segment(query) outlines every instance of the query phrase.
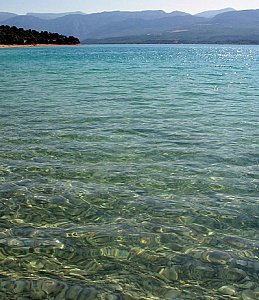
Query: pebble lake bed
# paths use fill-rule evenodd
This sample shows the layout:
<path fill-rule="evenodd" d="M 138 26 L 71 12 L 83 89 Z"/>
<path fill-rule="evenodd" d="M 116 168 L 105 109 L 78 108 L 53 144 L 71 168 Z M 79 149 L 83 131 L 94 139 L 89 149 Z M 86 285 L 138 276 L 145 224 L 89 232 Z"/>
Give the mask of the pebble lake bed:
<path fill-rule="evenodd" d="M 41 47 L 0 49 L 0 299 L 72 299 L 141 300 L 228 299 L 259 300 L 259 92 L 259 46 L 208 45 L 98 45 L 100 46 Z"/>

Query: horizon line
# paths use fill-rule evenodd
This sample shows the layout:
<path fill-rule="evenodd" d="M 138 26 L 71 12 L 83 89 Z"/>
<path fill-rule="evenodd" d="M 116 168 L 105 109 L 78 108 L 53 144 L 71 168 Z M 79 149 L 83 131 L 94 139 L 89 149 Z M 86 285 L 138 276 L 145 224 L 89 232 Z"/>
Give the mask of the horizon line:
<path fill-rule="evenodd" d="M 12 13 L 18 15 L 37 14 L 77 14 L 75 13 L 81 14 L 85 14 L 85 15 L 102 13 L 121 12 L 134 12 L 159 11 L 169 14 L 175 12 L 187 13 L 188 14 L 195 15 L 200 13 L 214 11 L 218 11 L 226 9 L 232 9 L 236 11 L 252 10 L 256 10 L 259 9 L 259 8 L 255 8 L 249 9 L 250 8 L 242 9 L 237 9 L 233 7 L 225 7 L 223 8 L 215 9 L 199 11 L 200 12 L 189 12 L 178 10 L 171 11 L 167 11 L 162 9 L 155 9 L 135 10 L 107 10 L 101 11 L 87 12 L 78 10 L 74 11 L 57 11 L 55 12 L 51 11 L 45 12 L 33 11 L 29 11 L 25 13 L 19 13 L 8 11 L 0 11 L 2 13 Z"/>

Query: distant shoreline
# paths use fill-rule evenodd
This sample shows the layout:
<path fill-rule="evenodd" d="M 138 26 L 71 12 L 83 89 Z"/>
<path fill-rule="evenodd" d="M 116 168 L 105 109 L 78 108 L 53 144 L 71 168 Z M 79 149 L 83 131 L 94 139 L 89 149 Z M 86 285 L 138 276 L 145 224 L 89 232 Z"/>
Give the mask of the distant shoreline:
<path fill-rule="evenodd" d="M 73 46 L 79 46 L 82 44 L 36 44 L 20 45 L 1 45 L 0 43 L 0 49 L 17 48 L 25 48 L 42 47 L 59 47 L 66 46 L 64 47 Z"/>

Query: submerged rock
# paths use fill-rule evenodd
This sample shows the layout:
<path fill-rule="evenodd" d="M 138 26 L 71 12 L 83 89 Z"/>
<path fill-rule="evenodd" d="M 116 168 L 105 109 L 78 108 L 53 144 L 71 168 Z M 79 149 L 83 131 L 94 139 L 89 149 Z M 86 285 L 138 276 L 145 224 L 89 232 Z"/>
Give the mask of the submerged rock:
<path fill-rule="evenodd" d="M 241 295 L 242 299 L 243 300 L 258 300 L 258 297 L 257 299 L 255 293 L 251 290 L 246 290 L 244 291 L 243 291 Z"/>
<path fill-rule="evenodd" d="M 168 300 L 180 300 L 182 299 L 181 294 L 182 293 L 178 290 L 174 289 L 170 289 L 166 291 L 163 295 L 163 299 Z"/>
<path fill-rule="evenodd" d="M 221 278 L 228 280 L 232 282 L 239 282 L 244 279 L 247 275 L 243 270 L 235 268 L 230 268 L 232 269 L 224 269 L 220 270 L 220 274 Z"/>
<path fill-rule="evenodd" d="M 173 266 L 169 267 L 165 267 L 160 270 L 159 273 L 161 277 L 171 281 L 175 281 L 179 279 L 178 270 L 177 266 Z"/>
<path fill-rule="evenodd" d="M 236 295 L 236 291 L 235 287 L 231 286 L 221 286 L 223 287 L 219 288 L 219 292 L 225 295 L 229 295 L 231 296 Z"/>
<path fill-rule="evenodd" d="M 221 251 L 206 251 L 202 253 L 201 258 L 205 261 L 213 263 L 224 264 L 225 264 L 231 260 L 232 259 L 231 255 L 225 252 Z"/>
<path fill-rule="evenodd" d="M 236 265 L 241 268 L 250 272 L 255 273 L 259 273 L 259 261 L 253 260 L 236 260 Z"/>

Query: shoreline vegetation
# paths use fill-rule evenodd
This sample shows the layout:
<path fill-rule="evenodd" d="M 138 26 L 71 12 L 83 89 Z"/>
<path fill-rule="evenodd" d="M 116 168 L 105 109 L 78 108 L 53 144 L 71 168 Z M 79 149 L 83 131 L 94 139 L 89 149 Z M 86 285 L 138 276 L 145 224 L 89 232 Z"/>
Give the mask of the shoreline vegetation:
<path fill-rule="evenodd" d="M 79 39 L 73 36 L 67 36 L 56 33 L 52 33 L 47 31 L 43 31 L 39 32 L 35 30 L 30 29 L 26 30 L 22 28 L 18 28 L 14 26 L 2 25 L 0 28 L 0 48 L 34 47 L 37 46 L 70 46 L 79 45 L 80 43 Z"/>
<path fill-rule="evenodd" d="M 4 44 L 0 44 L 0 49 L 17 48 L 25 48 L 42 47 L 60 47 L 67 46 L 65 47 L 70 46 L 81 46 L 81 44 L 71 44 L 67 45 L 61 44 L 26 44 L 28 45 L 14 44 L 8 45 Z"/>

